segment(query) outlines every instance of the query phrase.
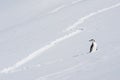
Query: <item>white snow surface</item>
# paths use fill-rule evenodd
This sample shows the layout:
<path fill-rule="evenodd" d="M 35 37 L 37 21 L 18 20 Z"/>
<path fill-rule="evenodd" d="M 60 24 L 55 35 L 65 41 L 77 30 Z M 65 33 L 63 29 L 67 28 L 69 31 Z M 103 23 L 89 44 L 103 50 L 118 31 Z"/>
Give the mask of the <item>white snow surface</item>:
<path fill-rule="evenodd" d="M 0 0 L 0 58 L 0 80 L 119 80 L 120 78 L 119 73 L 120 75 L 120 36 L 119 38 L 120 32 L 120 0 L 18 0 L 20 1 L 12 0 Z M 91 43 L 88 41 L 91 39 L 95 39 L 98 46 L 98 50 L 93 53 L 89 53 Z"/>

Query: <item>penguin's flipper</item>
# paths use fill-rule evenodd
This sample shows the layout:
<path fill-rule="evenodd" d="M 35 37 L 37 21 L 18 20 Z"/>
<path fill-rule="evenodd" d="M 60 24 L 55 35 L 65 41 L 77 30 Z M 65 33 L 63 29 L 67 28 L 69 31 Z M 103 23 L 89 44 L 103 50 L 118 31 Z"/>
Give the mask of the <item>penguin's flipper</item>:
<path fill-rule="evenodd" d="M 90 49 L 89 53 L 91 53 L 93 49 L 93 42 L 91 46 L 90 45 Z"/>

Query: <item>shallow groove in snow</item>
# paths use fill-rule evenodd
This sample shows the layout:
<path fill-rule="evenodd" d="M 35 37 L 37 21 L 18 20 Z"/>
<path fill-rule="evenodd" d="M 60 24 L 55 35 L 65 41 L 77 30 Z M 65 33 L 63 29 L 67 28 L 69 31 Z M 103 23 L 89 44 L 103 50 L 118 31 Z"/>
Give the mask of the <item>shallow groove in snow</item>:
<path fill-rule="evenodd" d="M 61 71 L 60 71 L 53 73 L 43 76 L 40 77 L 35 80 L 45 80 L 43 79 L 47 80 L 48 77 L 56 76 L 65 75 L 69 73 L 71 73 L 79 70 L 78 69 L 81 65 L 81 70 L 82 69 L 83 69 L 89 66 L 96 64 L 97 62 L 101 62 L 101 59 L 99 59 L 95 61 L 91 63 L 92 62 L 87 61 L 83 63 L 80 64 L 80 63 L 68 68 Z M 84 67 L 82 67 L 83 66 L 84 64 Z"/>
<path fill-rule="evenodd" d="M 66 4 L 65 6 L 65 4 L 57 7 L 57 8 L 54 9 L 47 13 L 49 14 L 53 14 L 65 8 L 78 3 L 83 1 L 85 0 L 77 0 L 70 3 L 71 4 Z"/>

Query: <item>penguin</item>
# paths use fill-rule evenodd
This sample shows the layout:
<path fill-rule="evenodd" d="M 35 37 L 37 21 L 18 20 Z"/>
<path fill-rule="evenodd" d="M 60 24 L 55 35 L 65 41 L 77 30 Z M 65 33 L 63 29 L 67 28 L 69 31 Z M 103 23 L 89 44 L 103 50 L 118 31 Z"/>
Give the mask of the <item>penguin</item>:
<path fill-rule="evenodd" d="M 97 50 L 97 45 L 94 39 L 92 39 L 88 41 L 93 43 L 91 44 L 89 53 L 93 53 L 94 52 Z"/>

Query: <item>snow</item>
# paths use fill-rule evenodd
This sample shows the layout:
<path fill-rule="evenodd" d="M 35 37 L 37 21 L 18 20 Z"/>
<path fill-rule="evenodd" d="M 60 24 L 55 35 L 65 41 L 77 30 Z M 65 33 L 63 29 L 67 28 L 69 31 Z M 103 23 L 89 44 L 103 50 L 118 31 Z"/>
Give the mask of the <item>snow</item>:
<path fill-rule="evenodd" d="M 120 70 L 120 39 L 119 37 L 120 33 L 119 29 L 120 22 L 119 24 L 120 18 L 120 0 L 23 0 L 19 1 L 11 0 L 12 1 L 4 0 L 5 1 L 0 0 L 0 23 L 1 21 L 0 28 L 0 80 L 120 80 L 119 74 L 120 74 L 119 68 Z M 94 53 L 88 54 L 91 43 L 88 41 L 91 39 L 95 39 L 98 46 L 98 50 Z"/>

